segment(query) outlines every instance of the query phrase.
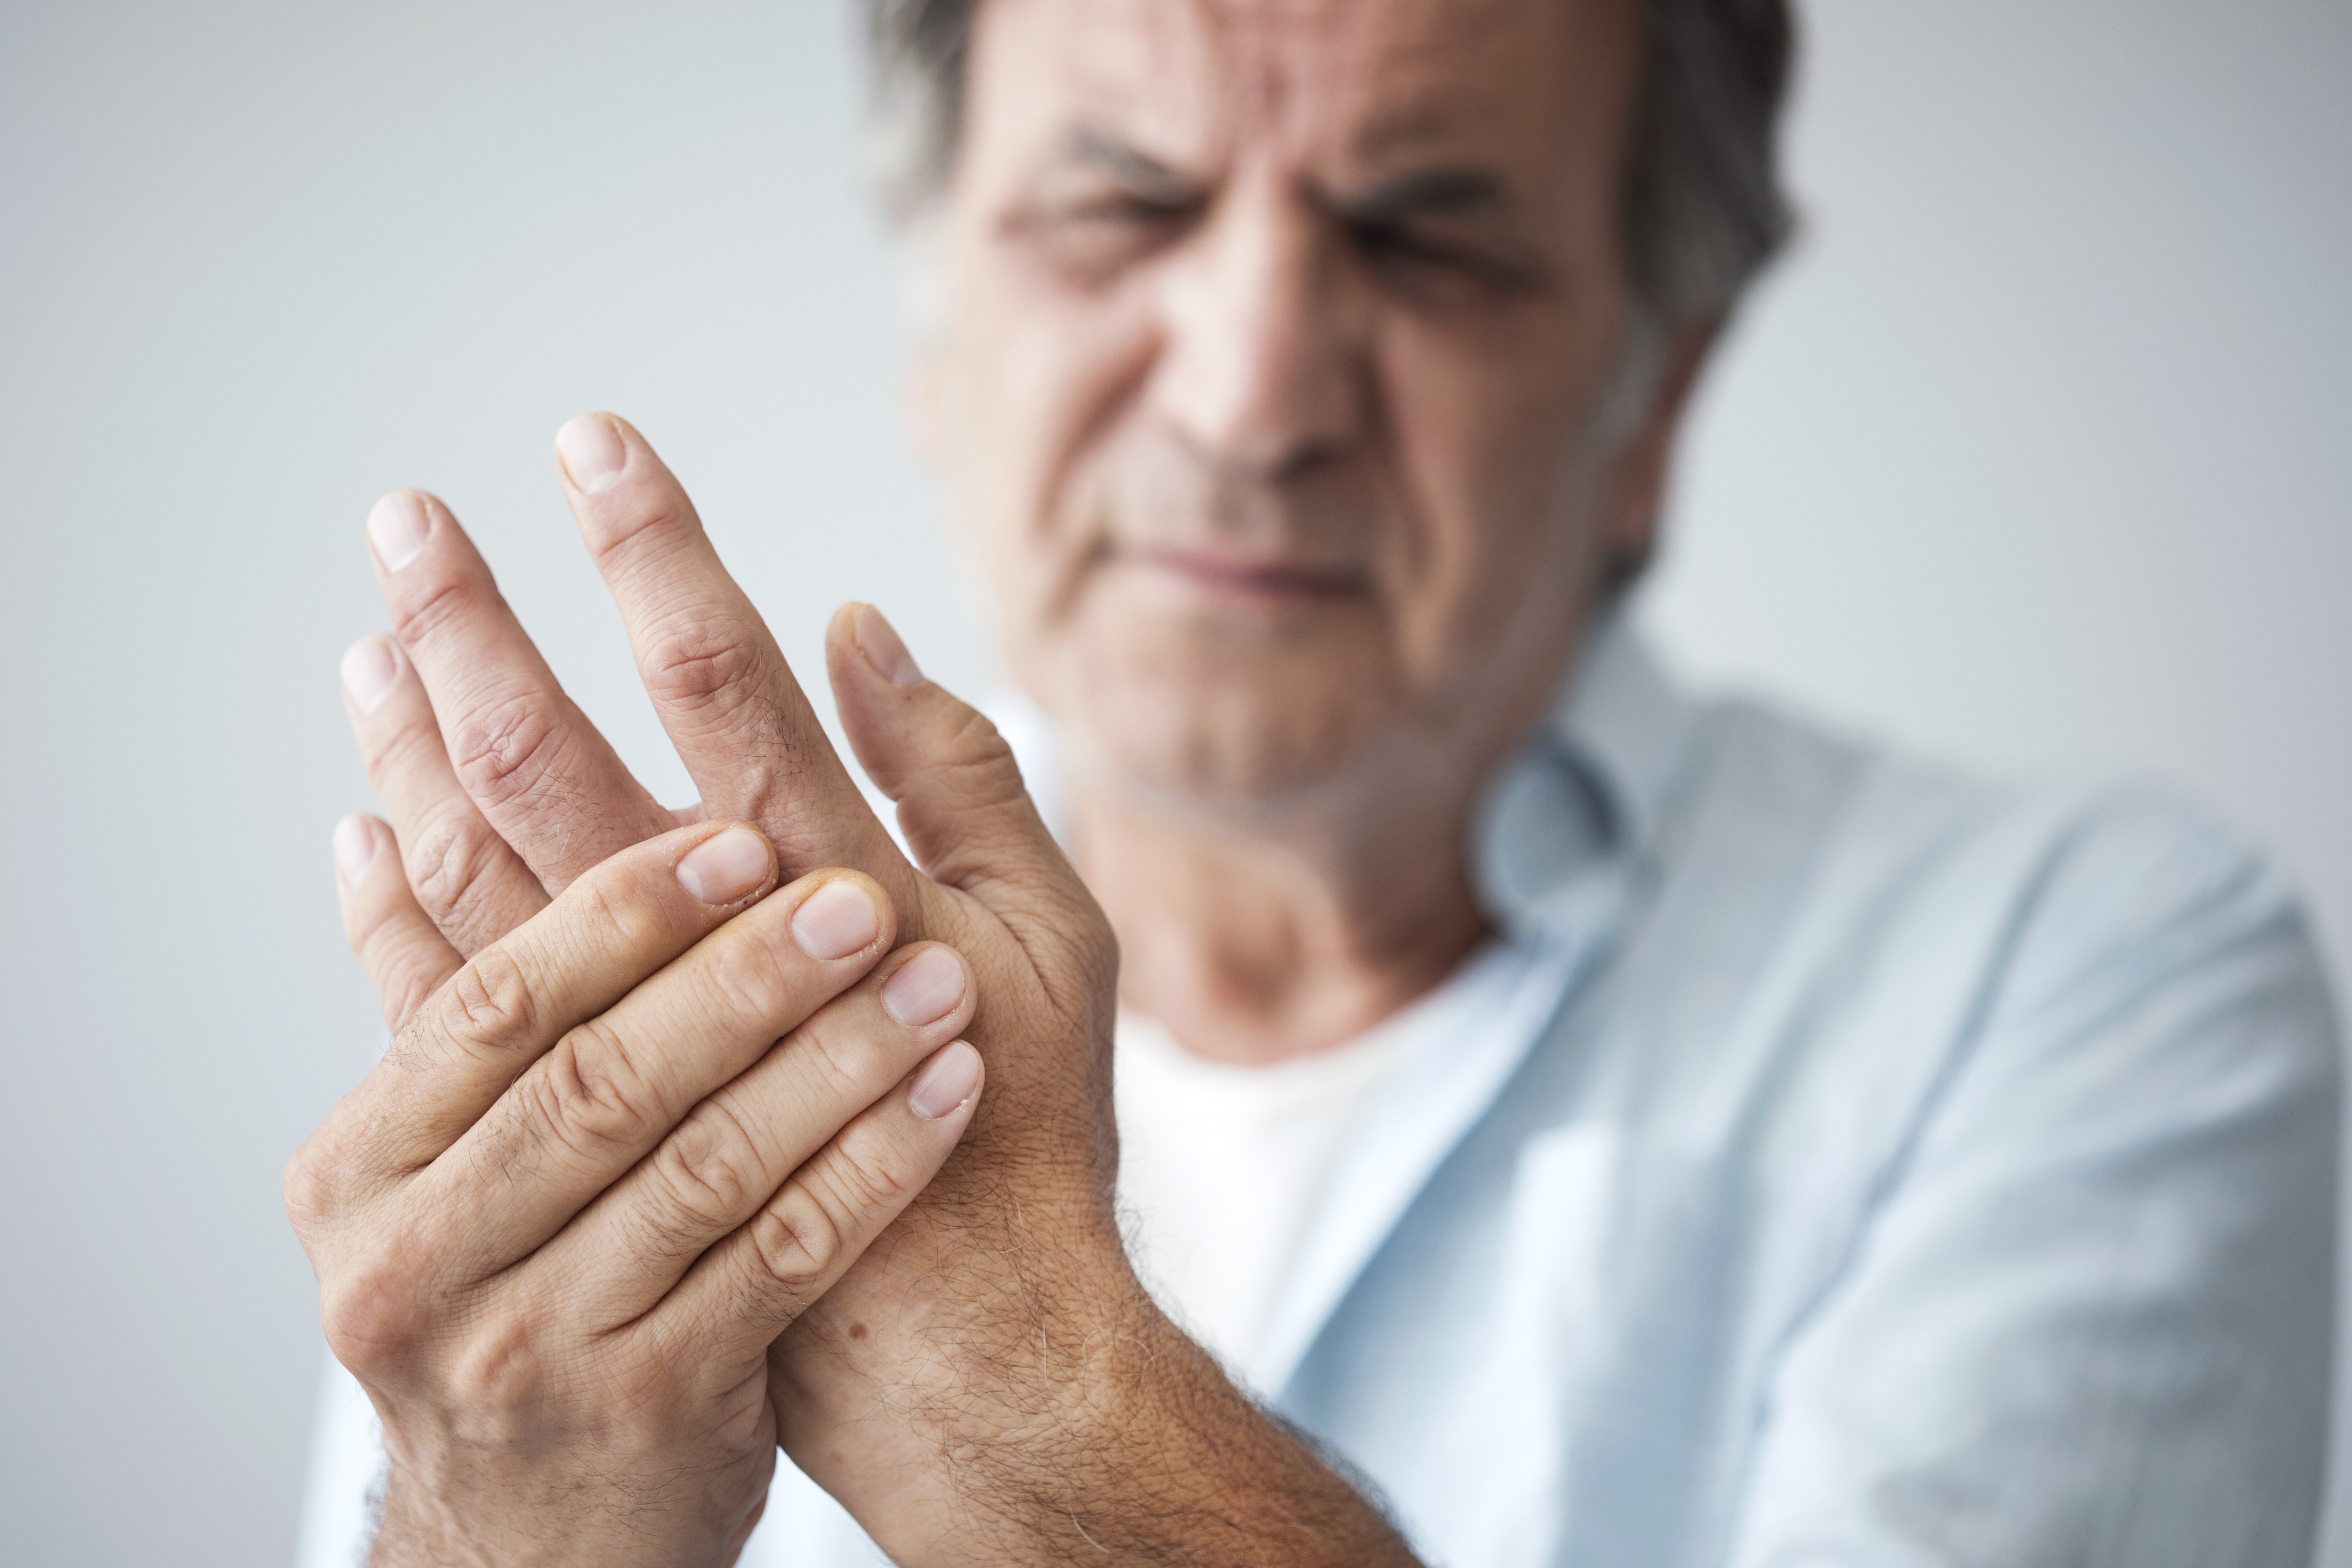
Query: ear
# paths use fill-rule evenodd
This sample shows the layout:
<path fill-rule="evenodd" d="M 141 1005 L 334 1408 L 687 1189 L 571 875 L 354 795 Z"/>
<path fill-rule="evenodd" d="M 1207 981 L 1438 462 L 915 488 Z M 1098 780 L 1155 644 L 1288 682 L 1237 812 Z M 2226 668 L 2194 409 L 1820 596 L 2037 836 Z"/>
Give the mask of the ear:
<path fill-rule="evenodd" d="M 1665 487 L 1683 418 L 1692 390 L 1720 331 L 1720 318 L 1706 318 L 1684 323 L 1671 331 L 1647 409 L 1617 456 L 1615 479 L 1603 531 L 1612 584 L 1622 584 L 1638 574 L 1654 552 Z"/>

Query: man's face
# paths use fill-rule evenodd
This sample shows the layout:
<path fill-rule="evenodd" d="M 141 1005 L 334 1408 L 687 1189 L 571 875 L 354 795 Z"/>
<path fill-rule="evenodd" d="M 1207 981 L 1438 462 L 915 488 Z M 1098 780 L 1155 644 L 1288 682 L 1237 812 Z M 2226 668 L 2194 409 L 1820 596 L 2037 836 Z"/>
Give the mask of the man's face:
<path fill-rule="evenodd" d="M 1621 169 L 1638 55 L 1637 18 L 1623 0 L 986 0 L 975 23 L 963 146 L 944 216 L 948 321 L 919 374 L 919 396 L 991 589 L 1014 677 L 1117 773 L 1152 791 L 1213 806 L 1265 806 L 1433 767 L 1484 767 L 1553 690 L 1609 563 L 1640 546 L 1654 508 L 1618 443 L 1597 439 L 1594 418 L 1621 357 L 1627 299 L 1617 232 Z"/>

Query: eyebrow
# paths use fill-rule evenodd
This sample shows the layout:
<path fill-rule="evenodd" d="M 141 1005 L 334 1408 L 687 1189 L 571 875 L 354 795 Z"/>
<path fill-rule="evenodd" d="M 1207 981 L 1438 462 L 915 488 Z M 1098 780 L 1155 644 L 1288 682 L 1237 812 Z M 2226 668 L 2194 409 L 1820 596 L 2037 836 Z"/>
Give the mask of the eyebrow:
<path fill-rule="evenodd" d="M 1193 195 L 1193 184 L 1175 170 L 1109 133 L 1096 128 L 1081 126 L 1064 136 L 1061 153 L 1064 158 L 1095 166 L 1139 191 L 1166 198 L 1181 198 Z"/>
<path fill-rule="evenodd" d="M 1335 191 L 1314 180 L 1303 195 L 1328 218 L 1361 237 L 1408 233 L 1417 219 L 1464 219 L 1475 229 L 1488 230 L 1488 252 L 1475 262 L 1493 281 L 1519 289 L 1540 283 L 1549 269 L 1540 249 L 1520 232 L 1508 183 L 1493 170 L 1473 163 L 1435 163 L 1384 179 L 1354 192 Z M 1172 212 L 1197 213 L 1210 198 L 1199 181 L 1098 125 L 1079 124 L 1059 136 L 1044 177 L 1053 162 L 1091 168 L 1123 185 L 1132 199 Z M 1007 220 L 1018 226 L 1024 218 L 1010 215 Z"/>
<path fill-rule="evenodd" d="M 1371 187 L 1361 194 L 1332 199 L 1329 204 L 1338 214 L 1353 222 L 1381 224 L 1392 223 L 1418 216 L 1451 216 L 1498 209 L 1507 205 L 1504 184 L 1494 174 L 1475 168 L 1454 166 L 1419 171 Z"/>
<path fill-rule="evenodd" d="M 1505 184 L 1489 171 L 1457 164 L 1418 171 L 1372 186 L 1361 194 L 1345 196 L 1324 195 L 1323 203 L 1340 216 L 1358 222 L 1386 223 L 1423 215 L 1448 216 L 1507 205 Z M 1193 195 L 1196 184 L 1186 175 L 1107 131 L 1082 125 L 1064 136 L 1060 154 L 1070 161 L 1090 164 L 1144 192 L 1173 198 Z"/>

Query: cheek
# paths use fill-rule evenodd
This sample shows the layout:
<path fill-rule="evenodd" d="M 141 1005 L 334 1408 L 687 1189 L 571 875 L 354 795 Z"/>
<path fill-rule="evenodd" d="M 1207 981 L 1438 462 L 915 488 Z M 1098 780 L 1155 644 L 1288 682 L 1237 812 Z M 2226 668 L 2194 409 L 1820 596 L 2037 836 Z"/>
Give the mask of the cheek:
<path fill-rule="evenodd" d="M 1115 295 L 1072 296 L 1007 258 L 981 253 L 959 271 L 943 409 L 951 495 L 961 526 L 975 545 L 994 599 L 1000 632 L 1018 668 L 1023 654 L 1072 631 L 1071 609 L 1096 549 L 1100 522 L 1098 459 L 1130 407 L 1150 360 L 1154 336 L 1141 300 Z"/>
<path fill-rule="evenodd" d="M 1405 338 L 1384 364 L 1407 519 L 1391 574 L 1401 658 L 1426 686 L 1443 688 L 1505 647 L 1570 637 L 1582 619 L 1601 528 L 1596 468 L 1584 439 L 1603 375 L 1596 363 L 1607 350 L 1556 331 L 1515 344 Z"/>

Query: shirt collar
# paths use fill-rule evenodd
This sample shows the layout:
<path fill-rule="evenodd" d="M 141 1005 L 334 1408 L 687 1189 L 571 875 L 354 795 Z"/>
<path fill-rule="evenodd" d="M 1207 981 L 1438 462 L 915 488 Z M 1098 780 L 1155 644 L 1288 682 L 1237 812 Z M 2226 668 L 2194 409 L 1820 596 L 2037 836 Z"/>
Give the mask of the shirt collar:
<path fill-rule="evenodd" d="M 1654 854 L 1666 821 L 1671 797 L 1683 771 L 1694 718 L 1693 707 L 1622 612 L 1612 612 L 1595 630 L 1566 700 L 1553 717 L 1552 731 L 1569 753 L 1596 776 L 1639 854 Z"/>
<path fill-rule="evenodd" d="M 1655 863 L 1693 724 L 1693 710 L 1622 611 L 1612 611 L 1593 629 L 1553 709 L 1488 782 L 1471 826 L 1473 882 L 1486 911 L 1507 936 L 1533 934 L 1565 924 L 1590 925 L 1594 898 L 1613 893 L 1625 875 Z"/>

